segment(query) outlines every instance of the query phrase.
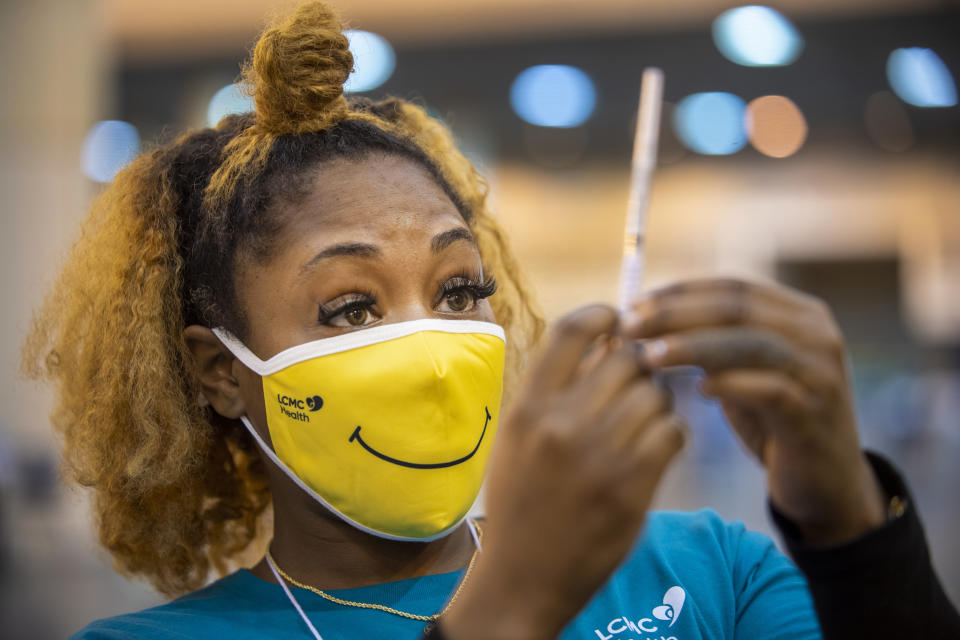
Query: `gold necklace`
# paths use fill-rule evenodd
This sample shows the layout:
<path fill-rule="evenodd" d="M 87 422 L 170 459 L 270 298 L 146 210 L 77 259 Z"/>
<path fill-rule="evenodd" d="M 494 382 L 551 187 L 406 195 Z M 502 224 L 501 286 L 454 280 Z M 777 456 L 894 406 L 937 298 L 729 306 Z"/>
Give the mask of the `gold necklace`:
<path fill-rule="evenodd" d="M 327 600 L 345 606 L 349 606 L 358 608 L 378 610 L 406 618 L 427 622 L 434 622 L 450 608 L 460 594 L 475 564 L 478 555 L 479 547 L 474 552 L 464 575 L 452 597 L 441 611 L 435 614 L 427 616 L 410 613 L 379 604 L 353 601 L 342 599 L 331 595 L 317 588 L 298 581 L 293 578 L 277 565 L 268 549 L 266 555 L 268 561 L 286 581 L 296 586 L 313 592 Z M 482 531 L 476 521 L 472 521 L 477 531 L 478 542 L 482 540 Z"/>

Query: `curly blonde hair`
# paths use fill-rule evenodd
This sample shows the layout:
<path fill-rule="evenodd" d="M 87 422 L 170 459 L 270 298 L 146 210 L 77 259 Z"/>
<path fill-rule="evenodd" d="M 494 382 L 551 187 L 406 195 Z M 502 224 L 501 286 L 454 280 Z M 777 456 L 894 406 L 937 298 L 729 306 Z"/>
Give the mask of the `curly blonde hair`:
<path fill-rule="evenodd" d="M 507 388 L 522 366 L 523 354 L 539 338 L 544 326 L 503 232 L 486 208 L 487 184 L 456 147 L 449 131 L 419 107 L 399 99 L 346 101 L 341 88 L 354 65 L 338 17 L 321 2 L 309 2 L 261 35 L 243 78 L 255 101 L 255 112 L 225 117 L 216 127 L 188 133 L 135 159 L 97 199 L 58 279 L 36 316 L 23 348 L 23 369 L 28 376 L 50 382 L 57 393 L 51 421 L 63 437 L 64 476 L 92 490 L 99 541 L 112 555 L 118 572 L 147 579 L 169 597 L 201 587 L 214 569 L 221 575 L 248 560 L 265 543 L 262 522 L 272 505 L 263 464 L 241 423 L 223 418 L 202 405 L 190 353 L 181 334 L 189 324 L 223 325 L 242 337 L 246 328 L 232 282 L 238 253 L 266 256 L 279 224 L 274 213 L 277 203 L 304 188 L 319 163 L 339 157 L 357 157 L 376 151 L 409 157 L 428 169 L 458 207 L 478 241 L 486 272 L 495 275 L 501 287 L 490 303 L 509 337 Z"/>

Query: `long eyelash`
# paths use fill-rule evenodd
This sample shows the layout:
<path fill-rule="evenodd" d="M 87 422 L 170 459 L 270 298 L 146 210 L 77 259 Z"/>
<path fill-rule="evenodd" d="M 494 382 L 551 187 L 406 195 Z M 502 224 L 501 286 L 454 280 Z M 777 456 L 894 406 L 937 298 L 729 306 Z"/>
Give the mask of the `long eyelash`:
<path fill-rule="evenodd" d="M 333 304 L 319 305 L 318 322 L 325 323 L 339 315 L 355 308 L 368 308 L 376 305 L 377 299 L 374 293 L 367 291 L 349 294 L 344 298 L 340 298 Z"/>
<path fill-rule="evenodd" d="M 498 285 L 494 277 L 488 277 L 481 282 L 468 274 L 459 274 L 443 282 L 440 287 L 440 298 L 454 291 L 465 290 L 471 293 L 474 299 L 478 301 L 492 296 L 497 290 Z"/>

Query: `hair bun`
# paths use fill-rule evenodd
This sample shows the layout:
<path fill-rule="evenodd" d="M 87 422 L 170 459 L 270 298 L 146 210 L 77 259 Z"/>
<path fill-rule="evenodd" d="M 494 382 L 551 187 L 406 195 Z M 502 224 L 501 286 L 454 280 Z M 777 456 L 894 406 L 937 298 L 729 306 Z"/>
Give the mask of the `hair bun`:
<path fill-rule="evenodd" d="M 266 30 L 261 36 L 254 50 L 252 65 L 246 67 L 243 75 L 253 94 L 257 112 L 257 123 L 263 131 L 275 134 L 296 133 L 325 128 L 345 115 L 348 109 L 343 93 L 343 85 L 353 68 L 353 58 L 338 15 L 333 9 L 321 2 L 310 2 L 301 6 L 290 18 Z"/>

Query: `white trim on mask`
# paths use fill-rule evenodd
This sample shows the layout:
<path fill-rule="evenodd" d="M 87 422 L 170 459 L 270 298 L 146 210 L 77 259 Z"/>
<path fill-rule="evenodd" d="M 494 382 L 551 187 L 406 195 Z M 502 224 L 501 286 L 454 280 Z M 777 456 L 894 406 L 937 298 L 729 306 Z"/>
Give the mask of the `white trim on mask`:
<path fill-rule="evenodd" d="M 404 337 L 422 331 L 434 331 L 448 333 L 476 333 L 492 335 L 506 342 L 504 328 L 496 324 L 482 321 L 428 318 L 387 324 L 305 343 L 286 349 L 265 361 L 257 357 L 238 339 L 221 326 L 211 329 L 221 342 L 249 369 L 262 376 L 270 375 L 295 364 L 310 359 Z"/>
<path fill-rule="evenodd" d="M 246 415 L 239 418 L 264 452 L 276 466 L 282 470 L 293 482 L 314 499 L 347 523 L 365 532 L 378 537 L 398 541 L 428 542 L 445 537 L 454 531 L 468 515 L 466 514 L 452 525 L 439 533 L 424 538 L 394 535 L 370 528 L 352 519 L 334 507 L 299 478 L 285 463 L 281 461 L 272 448 L 267 445 L 253 426 Z"/>

